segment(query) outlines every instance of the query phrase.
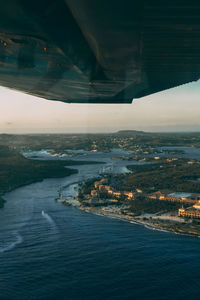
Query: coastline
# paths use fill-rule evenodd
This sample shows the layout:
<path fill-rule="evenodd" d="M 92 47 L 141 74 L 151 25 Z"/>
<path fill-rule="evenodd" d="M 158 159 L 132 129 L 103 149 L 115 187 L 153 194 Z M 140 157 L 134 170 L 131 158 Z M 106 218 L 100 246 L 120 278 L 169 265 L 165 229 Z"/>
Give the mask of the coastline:
<path fill-rule="evenodd" d="M 82 205 L 73 205 L 67 201 L 65 199 L 62 203 L 63 205 L 72 206 L 87 213 L 88 213 L 111 218 L 118 219 L 131 223 L 133 223 L 144 226 L 152 230 L 156 230 L 165 232 L 190 236 L 196 237 L 200 237 L 200 232 L 192 231 L 188 228 L 183 228 L 175 226 L 171 223 L 164 223 L 147 220 L 144 220 L 140 217 L 127 215 L 129 214 L 116 213 L 109 211 L 103 210 L 102 208 L 98 207 L 87 207 Z M 12 191 L 18 188 L 34 183 L 38 182 L 42 182 L 45 179 L 49 179 L 53 177 L 44 177 L 46 178 L 29 180 L 28 182 L 10 187 L 4 194 Z M 6 201 L 3 198 L 3 194 L 1 195 L 0 196 L 0 210 L 4 205 Z M 55 177 L 58 178 L 62 178 L 70 176 L 71 174 L 60 177 Z M 71 169 L 74 170 L 76 174 L 78 170 Z M 80 203 L 77 199 L 76 201 L 80 204 Z M 1 202 L 2 200 L 2 204 L 1 206 Z"/>
<path fill-rule="evenodd" d="M 82 205 L 81 206 L 77 206 L 75 207 L 87 213 L 89 213 L 112 218 L 118 219 L 132 223 L 139 224 L 137 225 L 142 225 L 150 229 L 155 230 L 166 232 L 171 232 L 176 234 L 187 235 L 195 237 L 200 237 L 200 232 L 189 230 L 191 228 L 188 228 L 188 230 L 185 228 L 178 227 L 171 223 L 172 224 L 166 223 L 162 224 L 158 222 L 153 222 L 149 220 L 141 220 L 141 218 L 135 217 L 128 215 L 114 213 L 102 210 L 101 208 L 87 207 L 86 207 Z"/>
<path fill-rule="evenodd" d="M 7 201 L 3 198 L 5 194 L 10 192 L 21 187 L 29 185 L 34 183 L 41 182 L 46 179 L 57 178 L 62 178 L 70 176 L 79 172 L 78 171 L 77 169 L 73 169 L 67 168 L 65 169 L 69 172 L 70 169 L 70 173 L 71 174 L 67 173 L 59 176 L 58 174 L 55 178 L 55 176 L 50 176 L 48 173 L 48 175 L 43 177 L 37 178 L 28 179 L 27 181 L 21 182 L 17 184 L 16 183 L 6 188 L 3 193 L 0 193 L 0 209 L 4 207 L 4 205 L 6 202 Z"/>
<path fill-rule="evenodd" d="M 5 202 L 4 195 L 9 192 L 21 187 L 34 183 L 43 181 L 44 179 L 57 178 L 62 178 L 70 176 L 78 173 L 76 166 L 93 164 L 102 164 L 105 162 L 92 161 L 56 160 L 34 160 L 24 157 L 21 153 L 16 150 L 11 149 L 5 146 L 2 151 L 1 166 L 0 175 L 1 179 L 0 184 L 0 209 L 4 207 Z"/>
<path fill-rule="evenodd" d="M 5 203 L 6 202 L 3 198 L 3 196 L 7 193 L 12 191 L 18 188 L 31 184 L 39 182 L 41 182 L 46 179 L 59 178 L 63 178 L 79 173 L 78 169 L 72 168 L 69 167 L 73 167 L 91 164 L 105 164 L 101 162 L 77 161 L 67 161 L 67 165 L 65 160 L 58 163 L 59 170 L 47 169 L 52 165 L 48 166 L 48 162 L 48 160 L 44 162 L 47 164 L 45 167 L 47 168 L 44 174 L 38 174 L 38 177 L 28 178 L 23 178 L 23 182 L 14 183 L 10 183 L 9 187 L 4 188 L 4 189 L 2 193 L 0 189 L 0 208 L 2 208 L 1 203 Z M 55 175 L 53 171 L 57 173 Z M 38 160 L 35 161 L 38 162 Z M 51 164 L 51 160 L 50 163 Z"/>

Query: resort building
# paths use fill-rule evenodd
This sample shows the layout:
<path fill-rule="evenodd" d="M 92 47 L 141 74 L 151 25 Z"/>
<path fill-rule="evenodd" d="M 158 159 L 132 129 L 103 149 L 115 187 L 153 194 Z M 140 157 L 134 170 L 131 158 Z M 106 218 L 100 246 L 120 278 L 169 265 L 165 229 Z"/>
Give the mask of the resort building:
<path fill-rule="evenodd" d="M 200 210 L 194 208 L 194 207 L 190 207 L 186 209 L 182 208 L 180 208 L 178 212 L 178 216 L 182 217 L 195 218 L 200 218 Z"/>
<path fill-rule="evenodd" d="M 109 195 L 110 194 L 113 194 L 113 191 L 111 189 L 107 191 Z"/>
<path fill-rule="evenodd" d="M 121 192 L 113 192 L 113 195 L 118 198 L 121 196 Z"/>
<path fill-rule="evenodd" d="M 133 192 L 124 192 L 124 195 L 127 196 L 128 199 L 132 199 L 133 197 Z"/>
<path fill-rule="evenodd" d="M 151 199 L 157 199 L 164 200 L 165 199 L 165 195 L 159 191 L 158 191 L 156 192 L 155 192 L 148 197 Z"/>
<path fill-rule="evenodd" d="M 182 199 L 177 197 L 173 197 L 167 196 L 168 197 L 164 197 L 163 201 L 164 200 L 172 202 L 182 202 L 183 200 Z"/>
<path fill-rule="evenodd" d="M 155 199 L 167 201 L 174 202 L 186 203 L 191 204 L 196 204 L 197 200 L 191 199 L 187 197 L 176 197 L 168 195 L 165 193 L 166 194 L 159 192 L 161 191 L 158 191 L 150 195 L 149 196 L 150 199 Z"/>
<path fill-rule="evenodd" d="M 96 190 L 91 190 L 91 195 L 93 198 L 98 196 L 98 194 Z"/>
<path fill-rule="evenodd" d="M 194 204 L 196 205 L 193 205 L 194 208 L 200 211 L 200 201 L 198 201 Z"/>
<path fill-rule="evenodd" d="M 95 182 L 94 183 L 94 188 L 97 189 L 99 187 L 100 183 L 101 182 L 97 181 Z"/>
<path fill-rule="evenodd" d="M 164 200 L 172 202 L 178 202 L 191 204 L 195 204 L 197 201 L 195 200 L 183 197 L 184 198 L 174 197 L 165 197 Z"/>
<path fill-rule="evenodd" d="M 110 191 L 111 190 L 110 186 L 106 185 L 104 185 L 104 189 L 107 191 Z"/>
<path fill-rule="evenodd" d="M 100 184 L 98 187 L 99 191 L 105 190 L 104 189 L 104 185 Z"/>

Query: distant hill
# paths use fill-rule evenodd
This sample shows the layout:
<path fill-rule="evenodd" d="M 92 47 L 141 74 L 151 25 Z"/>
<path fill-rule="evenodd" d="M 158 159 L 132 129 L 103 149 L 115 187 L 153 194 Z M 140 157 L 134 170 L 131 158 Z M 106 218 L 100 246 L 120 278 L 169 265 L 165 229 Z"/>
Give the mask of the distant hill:
<path fill-rule="evenodd" d="M 121 130 L 119 131 L 115 134 L 122 135 L 144 135 L 149 134 L 147 132 L 134 130 Z"/>

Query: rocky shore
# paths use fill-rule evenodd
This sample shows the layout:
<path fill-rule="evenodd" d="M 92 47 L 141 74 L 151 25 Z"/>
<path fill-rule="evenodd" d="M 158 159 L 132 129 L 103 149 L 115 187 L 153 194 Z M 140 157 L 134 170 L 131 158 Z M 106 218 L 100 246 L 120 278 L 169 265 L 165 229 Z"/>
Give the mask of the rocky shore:
<path fill-rule="evenodd" d="M 171 220 L 167 220 L 155 219 L 152 217 L 147 218 L 145 215 L 139 216 L 131 216 L 131 215 L 113 212 L 110 210 L 106 210 L 99 207 L 88 207 L 81 205 L 80 206 L 76 206 L 77 208 L 82 210 L 88 213 L 98 214 L 99 215 L 106 216 L 119 219 L 133 223 L 135 223 L 150 227 L 151 228 L 156 230 L 160 230 L 170 232 L 195 236 L 200 237 L 200 224 L 195 224 L 191 221 L 186 222 L 184 219 L 180 218 L 180 221 L 178 222 L 173 217 Z"/>
<path fill-rule="evenodd" d="M 200 222 L 195 219 L 186 219 L 178 216 L 177 211 L 165 212 L 152 213 L 138 214 L 137 215 L 130 211 L 128 205 L 102 205 L 97 206 L 93 205 L 93 206 L 86 204 L 82 201 L 78 199 L 78 195 L 77 194 L 73 196 L 68 196 L 67 198 L 60 200 L 55 200 L 62 204 L 68 206 L 72 206 L 77 208 L 85 212 L 93 214 L 105 216 L 109 217 L 123 220 L 132 223 L 137 223 L 155 230 L 158 230 L 180 234 L 189 235 L 193 236 L 200 237 Z"/>

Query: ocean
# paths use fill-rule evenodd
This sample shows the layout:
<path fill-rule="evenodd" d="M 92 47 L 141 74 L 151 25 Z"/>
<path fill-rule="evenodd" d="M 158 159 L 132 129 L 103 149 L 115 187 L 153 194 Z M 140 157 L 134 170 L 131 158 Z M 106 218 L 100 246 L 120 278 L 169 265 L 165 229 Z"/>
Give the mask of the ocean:
<path fill-rule="evenodd" d="M 4 209 L 0 210 L 0 300 L 29 300 L 34 299 L 41 300 L 50 299 L 85 300 L 140 299 L 144 300 L 167 299 L 179 300 L 189 299 L 199 299 L 200 285 L 199 279 L 200 273 L 200 238 L 154 230 L 140 225 L 112 218 L 90 214 L 73 207 L 64 206 L 54 201 L 60 186 L 68 186 L 73 183 L 87 175 L 89 177 L 97 171 L 99 166 L 79 166 L 79 173 L 62 179 L 49 179 L 17 189 L 5 195 L 6 203 Z"/>

